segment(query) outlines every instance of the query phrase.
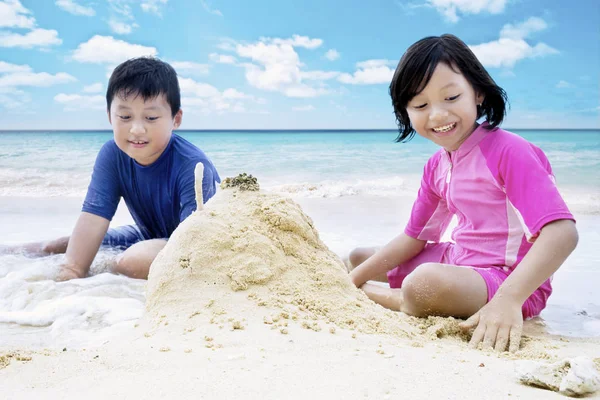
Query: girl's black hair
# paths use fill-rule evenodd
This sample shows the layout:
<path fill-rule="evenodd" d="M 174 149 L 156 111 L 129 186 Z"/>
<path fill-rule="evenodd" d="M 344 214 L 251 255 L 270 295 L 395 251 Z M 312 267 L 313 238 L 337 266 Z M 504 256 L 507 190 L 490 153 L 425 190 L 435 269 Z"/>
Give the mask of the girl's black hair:
<path fill-rule="evenodd" d="M 472 86 L 477 94 L 484 94 L 484 100 L 482 105 L 477 107 L 477 119 L 485 116 L 491 129 L 500 125 L 504 118 L 508 101 L 505 91 L 497 85 L 474 54 L 464 42 L 452 34 L 445 34 L 438 37 L 426 37 L 413 44 L 405 53 L 400 60 L 389 88 L 397 124 L 400 132 L 395 142 L 407 142 L 414 136 L 415 131 L 411 124 L 406 109 L 408 102 L 426 87 L 437 65 L 441 62 L 446 64 L 456 72 L 460 72 Z"/>
<path fill-rule="evenodd" d="M 181 106 L 180 94 L 180 90 L 176 72 L 171 65 L 156 58 L 150 57 L 139 57 L 125 61 L 115 68 L 109 80 L 106 96 L 107 108 L 110 111 L 111 104 L 116 94 L 125 99 L 131 95 L 136 96 L 142 96 L 143 100 L 153 99 L 162 94 L 164 94 L 168 103 L 171 108 L 172 117 L 175 117 Z"/>

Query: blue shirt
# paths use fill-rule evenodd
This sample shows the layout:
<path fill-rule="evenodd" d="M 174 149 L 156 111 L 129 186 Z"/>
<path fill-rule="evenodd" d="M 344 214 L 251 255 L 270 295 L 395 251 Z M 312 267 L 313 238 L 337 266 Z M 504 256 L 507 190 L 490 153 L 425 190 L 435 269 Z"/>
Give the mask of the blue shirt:
<path fill-rule="evenodd" d="M 169 238 L 176 227 L 196 209 L 194 169 L 199 162 L 204 163 L 203 188 L 203 202 L 209 199 L 216 193 L 216 183 L 221 182 L 218 173 L 210 160 L 199 148 L 174 133 L 165 150 L 155 162 L 146 166 L 142 166 L 118 148 L 113 139 L 103 145 L 96 159 L 90 184 L 81 210 L 111 220 L 115 213 L 122 196 L 133 218 L 145 239 Z"/>

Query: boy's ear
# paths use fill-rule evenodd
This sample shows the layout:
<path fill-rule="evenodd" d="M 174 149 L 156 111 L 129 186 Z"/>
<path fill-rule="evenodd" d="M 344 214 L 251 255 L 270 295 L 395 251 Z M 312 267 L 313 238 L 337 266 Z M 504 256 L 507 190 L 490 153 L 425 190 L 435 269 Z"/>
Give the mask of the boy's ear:
<path fill-rule="evenodd" d="M 174 118 L 174 122 L 173 125 L 174 129 L 176 129 L 181 125 L 182 121 L 182 116 L 183 112 L 181 108 L 180 108 L 178 112 L 176 114 Z"/>
<path fill-rule="evenodd" d="M 109 123 L 112 125 L 110 110 L 107 109 L 107 114 Z"/>

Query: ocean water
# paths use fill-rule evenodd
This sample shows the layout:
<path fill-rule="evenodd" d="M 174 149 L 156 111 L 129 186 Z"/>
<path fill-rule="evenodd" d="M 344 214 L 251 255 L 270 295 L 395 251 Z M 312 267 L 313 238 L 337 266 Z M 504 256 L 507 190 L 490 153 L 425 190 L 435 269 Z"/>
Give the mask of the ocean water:
<path fill-rule="evenodd" d="M 324 242 L 341 257 L 356 246 L 384 244 L 403 230 L 418 189 L 424 163 L 437 150 L 437 146 L 419 137 L 406 144 L 394 143 L 394 131 L 333 131 L 206 132 L 184 131 L 179 134 L 200 147 L 213 161 L 223 178 L 245 172 L 257 176 L 262 188 L 292 197 L 314 221 Z M 114 253 L 103 250 L 94 261 L 91 278 L 59 283 L 52 281 L 63 256 L 32 258 L 22 255 L 0 255 L 0 344 L 38 346 L 91 346 L 132 328 L 143 311 L 145 281 L 113 275 L 106 272 Z M 97 151 L 112 135 L 111 132 L 0 132 L 0 246 L 49 239 L 69 234 L 79 213 Z M 539 321 L 549 333 L 576 336 L 600 336 L 600 230 L 600 131 L 514 131 L 544 149 L 552 164 L 561 192 L 578 221 L 580 245 L 554 277 L 554 292 Z M 122 204 L 111 224 L 118 225 L 132 221 Z"/>

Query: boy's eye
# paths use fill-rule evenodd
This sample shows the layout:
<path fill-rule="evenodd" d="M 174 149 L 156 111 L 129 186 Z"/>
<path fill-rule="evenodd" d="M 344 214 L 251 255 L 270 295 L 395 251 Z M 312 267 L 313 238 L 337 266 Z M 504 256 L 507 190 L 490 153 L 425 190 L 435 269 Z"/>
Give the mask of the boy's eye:
<path fill-rule="evenodd" d="M 460 97 L 460 94 L 458 94 L 458 95 L 447 98 L 446 100 L 451 101 L 455 100 Z"/>
<path fill-rule="evenodd" d="M 123 120 L 129 120 L 130 118 L 130 116 L 120 115 L 119 114 L 119 118 Z"/>
<path fill-rule="evenodd" d="M 160 118 L 158 117 L 147 117 L 147 120 L 152 121 L 154 121 Z"/>

